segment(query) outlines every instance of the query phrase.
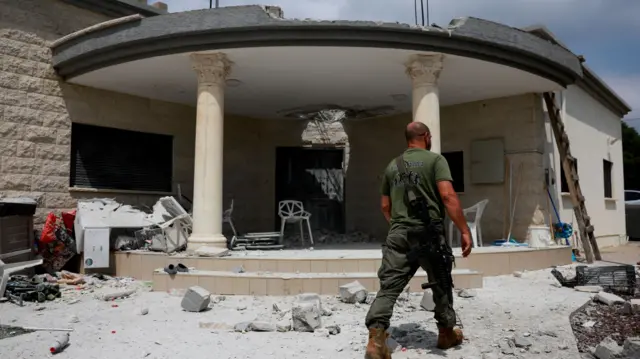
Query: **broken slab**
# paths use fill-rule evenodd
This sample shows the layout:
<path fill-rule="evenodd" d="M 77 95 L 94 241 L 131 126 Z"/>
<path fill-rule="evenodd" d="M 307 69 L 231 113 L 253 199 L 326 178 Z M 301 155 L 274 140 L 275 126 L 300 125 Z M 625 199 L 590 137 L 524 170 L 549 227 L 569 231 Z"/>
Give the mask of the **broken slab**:
<path fill-rule="evenodd" d="M 210 302 L 210 293 L 202 287 L 197 286 L 193 286 L 186 291 L 181 303 L 182 308 L 186 311 L 191 312 L 200 312 L 204 310 L 209 306 Z"/>
<path fill-rule="evenodd" d="M 623 348 L 618 345 L 611 337 L 607 337 L 598 345 L 594 353 L 595 357 L 599 359 L 610 359 L 619 358 Z"/>
<path fill-rule="evenodd" d="M 435 303 L 433 299 L 433 294 L 431 290 L 432 289 L 426 289 L 423 294 L 423 295 L 422 299 L 420 303 L 420 307 L 426 311 L 434 312 L 435 308 Z"/>
<path fill-rule="evenodd" d="M 286 318 L 288 319 L 284 319 L 276 323 L 276 330 L 279 332 L 287 332 L 291 330 L 292 326 L 292 322 L 290 318 Z"/>
<path fill-rule="evenodd" d="M 612 305 L 618 303 L 622 304 L 626 301 L 622 298 L 614 294 L 602 291 L 597 294 L 596 295 L 594 299 L 595 300 L 608 305 Z"/>
<path fill-rule="evenodd" d="M 275 332 L 277 329 L 275 324 L 269 322 L 261 321 L 254 321 L 250 323 L 249 328 L 251 331 L 258 332 Z"/>
<path fill-rule="evenodd" d="M 599 286 L 578 286 L 574 287 L 574 290 L 581 292 L 590 293 L 598 293 L 602 291 L 603 291 L 603 287 Z"/>
<path fill-rule="evenodd" d="M 303 332 L 312 332 L 321 327 L 321 321 L 322 311 L 318 303 L 311 301 L 298 301 L 293 304 L 292 311 L 292 326 L 294 331 Z"/>
<path fill-rule="evenodd" d="M 358 281 L 356 281 L 340 286 L 339 289 L 340 300 L 346 303 L 364 303 L 366 300 L 368 292 L 366 288 Z"/>

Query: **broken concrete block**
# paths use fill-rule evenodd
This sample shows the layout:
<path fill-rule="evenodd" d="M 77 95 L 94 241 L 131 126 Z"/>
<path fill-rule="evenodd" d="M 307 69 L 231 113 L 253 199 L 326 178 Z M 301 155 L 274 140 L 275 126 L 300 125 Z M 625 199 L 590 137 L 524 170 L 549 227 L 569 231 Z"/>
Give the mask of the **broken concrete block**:
<path fill-rule="evenodd" d="M 136 314 L 143 316 L 148 314 L 149 313 L 149 309 L 146 307 L 140 307 L 136 312 Z"/>
<path fill-rule="evenodd" d="M 431 289 L 428 289 L 424 291 L 422 299 L 420 305 L 420 307 L 426 311 L 434 312 L 435 308 L 435 303 L 433 299 L 433 295 Z"/>
<path fill-rule="evenodd" d="M 314 334 L 319 337 L 327 337 L 327 339 L 330 335 L 329 331 L 325 328 L 319 328 L 314 331 Z"/>
<path fill-rule="evenodd" d="M 640 299 L 631 299 L 629 302 L 633 313 L 640 313 Z"/>
<path fill-rule="evenodd" d="M 237 323 L 234 327 L 234 331 L 237 332 L 247 332 L 251 330 L 251 322 L 240 322 L 242 323 Z"/>
<path fill-rule="evenodd" d="M 528 348 L 532 346 L 533 344 L 530 340 L 523 336 L 519 335 L 515 335 L 514 339 L 513 340 L 513 344 L 518 348 Z"/>
<path fill-rule="evenodd" d="M 300 332 L 312 332 L 316 329 L 321 327 L 321 317 L 322 313 L 317 303 L 301 301 L 293 304 L 292 311 L 293 330 Z"/>
<path fill-rule="evenodd" d="M 476 296 L 477 294 L 474 290 L 470 289 L 463 289 L 459 291 L 458 292 L 458 296 L 462 298 L 471 298 Z"/>
<path fill-rule="evenodd" d="M 181 305 L 184 310 L 190 312 L 200 312 L 206 309 L 210 303 L 210 293 L 202 287 L 197 286 L 193 286 L 188 289 L 185 294 L 182 300 Z"/>
<path fill-rule="evenodd" d="M 611 337 L 607 337 L 598 345 L 595 351 L 594 355 L 599 359 L 611 359 L 618 358 L 622 352 L 623 348 L 618 345 Z"/>
<path fill-rule="evenodd" d="M 348 303 L 364 303 L 367 297 L 368 292 L 364 286 L 357 281 L 349 283 L 339 287 L 339 293 L 341 301 Z"/>
<path fill-rule="evenodd" d="M 625 301 L 624 299 L 616 295 L 602 291 L 595 295 L 595 300 L 608 305 L 612 305 L 616 303 L 624 303 Z"/>
<path fill-rule="evenodd" d="M 275 324 L 267 322 L 261 321 L 255 321 L 250 323 L 249 327 L 251 331 L 258 332 L 275 332 L 277 329 Z"/>
<path fill-rule="evenodd" d="M 625 340 L 625 341 L 623 345 L 622 357 L 627 358 L 640 358 L 640 337 L 630 337 Z"/>
<path fill-rule="evenodd" d="M 574 290 L 581 292 L 590 293 L 598 293 L 604 290 L 603 289 L 601 286 L 577 286 L 573 288 L 575 289 Z"/>
<path fill-rule="evenodd" d="M 279 332 L 286 332 L 290 331 L 292 326 L 291 323 L 291 319 L 287 318 L 288 319 L 284 319 L 276 323 L 276 330 Z"/>
<path fill-rule="evenodd" d="M 331 326 L 327 326 L 326 328 L 328 331 L 330 335 L 336 335 L 340 333 L 341 332 L 341 328 L 337 325 L 333 325 Z"/>

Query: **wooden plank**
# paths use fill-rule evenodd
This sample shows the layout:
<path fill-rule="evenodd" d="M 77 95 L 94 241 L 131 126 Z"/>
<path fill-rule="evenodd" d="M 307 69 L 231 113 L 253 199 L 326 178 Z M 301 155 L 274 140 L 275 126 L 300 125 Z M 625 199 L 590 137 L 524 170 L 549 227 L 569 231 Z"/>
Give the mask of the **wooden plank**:
<path fill-rule="evenodd" d="M 560 156 L 563 171 L 567 179 L 570 195 L 577 221 L 584 252 L 588 263 L 593 263 L 595 254 L 595 260 L 601 260 L 600 252 L 593 231 L 593 227 L 590 222 L 579 183 L 575 162 L 570 152 L 568 136 L 564 130 L 564 125 L 560 117 L 560 112 L 555 102 L 555 97 L 553 93 L 544 93 L 543 96 Z"/>

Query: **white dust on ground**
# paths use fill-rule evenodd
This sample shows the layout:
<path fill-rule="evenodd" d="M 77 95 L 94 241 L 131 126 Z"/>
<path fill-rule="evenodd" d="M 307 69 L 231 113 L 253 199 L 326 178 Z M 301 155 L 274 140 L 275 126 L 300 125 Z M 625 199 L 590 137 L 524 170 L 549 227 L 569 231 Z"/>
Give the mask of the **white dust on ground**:
<path fill-rule="evenodd" d="M 232 331 L 235 323 L 256 320 L 277 322 L 279 316 L 271 311 L 274 303 L 284 310 L 291 308 L 293 297 L 226 296 L 225 300 L 212 304 L 211 310 L 199 313 L 183 312 L 180 305 L 181 298 L 167 293 L 141 292 L 132 297 L 114 302 L 99 301 L 92 295 L 82 295 L 78 303 L 51 302 L 40 305 L 30 304 L 21 308 L 11 303 L 0 304 L 0 324 L 17 326 L 72 327 L 71 346 L 55 357 L 74 359 L 104 359 L 245 358 L 346 359 L 363 357 L 368 333 L 363 324 L 369 305 L 343 304 L 333 297 L 323 296 L 323 308 L 333 309 L 333 315 L 322 317 L 323 326 L 338 324 L 341 328 L 341 334 L 328 337 L 296 332 L 238 333 Z M 477 296 L 468 299 L 455 297 L 455 306 L 462 321 L 467 339 L 461 347 L 442 352 L 434 348 L 437 332 L 432 313 L 419 309 L 420 294 L 410 295 L 410 301 L 397 304 L 392 321 L 393 326 L 404 330 L 404 337 L 397 340 L 407 346 L 393 354 L 393 358 L 442 358 L 465 359 L 521 358 L 580 359 L 570 325 L 568 315 L 590 299 L 590 295 L 565 288 L 557 288 L 549 270 L 525 273 L 522 278 L 507 276 L 484 278 L 484 289 L 476 290 Z M 37 332 L 0 340 L 0 357 L 15 359 L 47 358 L 54 337 L 60 333 Z M 514 355 L 501 354 L 499 342 L 517 334 L 525 335 L 534 345 L 523 353 L 516 347 Z M 221 329 L 201 328 L 199 323 L 215 323 Z M 147 316 L 138 315 L 141 306 L 150 309 Z M 71 316 L 78 316 L 78 323 L 69 323 Z M 45 306 L 45 310 L 35 311 L 35 306 Z M 555 337 L 540 332 L 551 332 Z"/>

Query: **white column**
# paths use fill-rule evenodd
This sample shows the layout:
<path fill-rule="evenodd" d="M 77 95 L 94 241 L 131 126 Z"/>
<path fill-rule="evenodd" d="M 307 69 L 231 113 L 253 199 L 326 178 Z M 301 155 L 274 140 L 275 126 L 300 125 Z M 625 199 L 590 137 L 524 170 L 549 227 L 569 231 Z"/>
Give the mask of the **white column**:
<path fill-rule="evenodd" d="M 224 129 L 224 93 L 225 81 L 230 72 L 231 64 L 224 53 L 193 53 L 191 57 L 192 64 L 198 78 L 198 90 L 196 128 L 194 170 L 193 217 L 193 230 L 188 242 L 188 250 L 203 255 L 216 255 L 227 251 L 226 240 L 222 233 L 223 207 L 223 151 Z"/>
<path fill-rule="evenodd" d="M 443 67 L 444 54 L 434 54 L 432 55 L 413 55 L 406 64 L 406 72 L 412 80 L 413 86 L 412 98 L 413 108 L 413 121 L 421 122 L 429 127 L 432 136 L 431 140 L 432 144 L 431 151 L 441 154 L 440 115 L 440 111 L 438 84 L 438 80 Z"/>

